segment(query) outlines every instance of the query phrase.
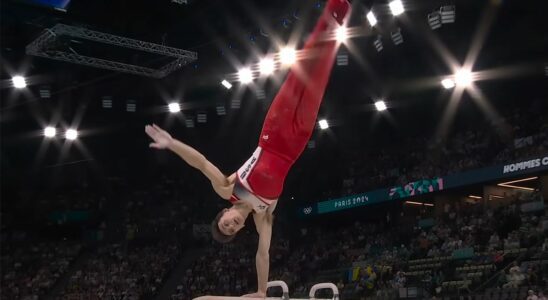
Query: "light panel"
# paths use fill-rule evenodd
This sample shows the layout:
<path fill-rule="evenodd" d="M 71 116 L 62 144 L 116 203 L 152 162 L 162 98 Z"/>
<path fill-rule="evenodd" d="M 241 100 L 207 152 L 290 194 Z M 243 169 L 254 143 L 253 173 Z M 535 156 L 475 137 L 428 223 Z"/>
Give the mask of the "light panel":
<path fill-rule="evenodd" d="M 401 15 L 405 10 L 402 2 L 400 1 L 402 0 L 394 0 L 389 3 L 389 5 L 390 9 L 393 15 L 396 16 Z"/>
<path fill-rule="evenodd" d="M 44 129 L 44 136 L 48 138 L 52 138 L 56 136 L 56 128 L 49 126 Z"/>
<path fill-rule="evenodd" d="M 372 11 L 370 11 L 366 16 L 369 23 L 371 27 L 374 27 L 377 23 L 378 22 L 376 18 L 376 17 Z"/>
<path fill-rule="evenodd" d="M 78 136 L 78 131 L 74 129 L 68 129 L 65 133 L 65 138 L 68 140 L 76 140 Z"/>
<path fill-rule="evenodd" d="M 296 61 L 296 50 L 292 48 L 288 47 L 284 47 L 280 52 L 280 62 L 284 65 L 289 66 L 295 63 Z"/>
<path fill-rule="evenodd" d="M 252 82 L 253 80 L 253 75 L 251 69 L 247 68 L 242 68 L 238 73 L 239 79 L 242 84 L 248 84 Z"/>
<path fill-rule="evenodd" d="M 25 88 L 27 85 L 25 77 L 17 75 L 12 77 L 12 83 L 15 88 L 20 89 Z"/>
<path fill-rule="evenodd" d="M 226 80 L 224 80 L 220 83 L 227 89 L 231 89 L 232 88 L 232 84 Z"/>
<path fill-rule="evenodd" d="M 275 64 L 273 59 L 269 58 L 264 58 L 260 61 L 259 66 L 261 75 L 266 76 L 271 75 L 275 70 Z"/>
<path fill-rule="evenodd" d="M 378 100 L 380 101 L 375 102 L 375 106 L 377 110 L 377 111 L 382 112 L 380 111 L 385 111 L 387 108 L 386 103 L 382 100 Z"/>
<path fill-rule="evenodd" d="M 180 104 L 175 102 L 168 104 L 168 106 L 169 112 L 172 113 L 177 113 L 181 111 Z"/>
<path fill-rule="evenodd" d="M 319 123 L 320 129 L 325 130 L 329 128 L 329 124 L 328 124 L 327 120 L 323 119 L 319 121 Z"/>
<path fill-rule="evenodd" d="M 442 86 L 446 89 L 450 89 L 455 87 L 455 83 L 453 79 L 447 78 L 441 81 Z"/>
<path fill-rule="evenodd" d="M 472 83 L 473 79 L 471 70 L 461 69 L 455 74 L 455 81 L 456 85 L 464 87 L 468 87 Z"/>

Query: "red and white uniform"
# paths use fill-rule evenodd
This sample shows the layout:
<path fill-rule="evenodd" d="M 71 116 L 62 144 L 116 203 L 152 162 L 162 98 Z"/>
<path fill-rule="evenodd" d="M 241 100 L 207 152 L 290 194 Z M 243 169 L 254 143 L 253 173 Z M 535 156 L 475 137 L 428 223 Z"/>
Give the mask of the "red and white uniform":
<path fill-rule="evenodd" d="M 332 38 L 334 29 L 338 26 L 335 22 L 341 24 L 350 10 L 350 4 L 345 0 L 329 0 L 327 6 L 302 50 L 306 59 L 298 62 L 293 66 L 270 107 L 264 122 L 259 141 L 259 145 L 253 154 L 237 172 L 237 180 L 231 201 L 245 201 L 253 205 L 255 212 L 263 212 L 273 208 L 282 192 L 284 182 L 289 170 L 304 150 L 315 127 L 316 119 L 334 62 L 337 49 L 337 42 Z M 327 38 L 331 31 L 331 38 Z"/>

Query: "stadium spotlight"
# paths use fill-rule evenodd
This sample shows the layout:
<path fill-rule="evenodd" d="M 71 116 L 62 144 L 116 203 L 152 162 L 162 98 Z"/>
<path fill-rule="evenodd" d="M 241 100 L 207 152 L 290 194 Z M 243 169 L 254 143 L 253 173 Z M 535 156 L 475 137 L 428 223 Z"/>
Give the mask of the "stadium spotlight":
<path fill-rule="evenodd" d="M 113 101 L 111 96 L 103 96 L 102 99 L 102 107 L 107 109 L 111 109 L 113 106 Z"/>
<path fill-rule="evenodd" d="M 247 84 L 252 82 L 253 80 L 253 75 L 251 69 L 247 68 L 242 68 L 238 73 L 239 79 L 242 84 Z"/>
<path fill-rule="evenodd" d="M 441 14 L 439 11 L 435 11 L 431 13 L 427 15 L 427 17 L 429 25 L 430 26 L 433 31 L 442 27 L 442 21 Z"/>
<path fill-rule="evenodd" d="M 405 11 L 403 4 L 401 1 L 402 0 L 394 0 L 390 2 L 389 5 L 391 11 L 394 16 L 397 16 L 401 14 Z"/>
<path fill-rule="evenodd" d="M 47 99 L 51 98 L 51 91 L 49 86 L 41 86 L 39 89 L 39 93 L 41 98 L 43 99 Z"/>
<path fill-rule="evenodd" d="M 446 89 L 450 89 L 455 87 L 455 82 L 454 80 L 450 78 L 446 78 L 441 81 L 442 86 Z"/>
<path fill-rule="evenodd" d="M 343 43 L 347 40 L 348 36 L 348 28 L 344 26 L 341 26 L 336 29 L 336 39 L 339 43 Z"/>
<path fill-rule="evenodd" d="M 77 130 L 73 129 L 68 129 L 65 133 L 65 138 L 68 140 L 76 140 L 78 136 L 78 134 Z"/>
<path fill-rule="evenodd" d="M 260 61 L 259 66 L 261 75 L 266 76 L 270 75 L 274 72 L 275 68 L 275 64 L 273 59 L 269 58 L 264 58 Z"/>
<path fill-rule="evenodd" d="M 292 48 L 288 47 L 284 47 L 280 52 L 280 60 L 283 65 L 289 66 L 295 63 L 296 61 L 296 50 Z"/>
<path fill-rule="evenodd" d="M 56 128 L 49 126 L 44 129 L 44 136 L 47 138 L 52 138 L 56 136 Z"/>
<path fill-rule="evenodd" d="M 337 54 L 336 60 L 337 66 L 348 66 L 349 60 L 349 58 L 348 53 L 344 52 L 341 51 L 339 54 Z"/>
<path fill-rule="evenodd" d="M 222 116 L 226 115 L 226 108 L 225 106 L 220 104 L 221 105 L 217 105 L 216 110 L 218 116 Z"/>
<path fill-rule="evenodd" d="M 180 104 L 175 102 L 173 102 L 169 104 L 168 107 L 170 113 L 177 113 L 181 111 Z"/>
<path fill-rule="evenodd" d="M 255 97 L 256 95 L 257 99 L 262 100 L 266 99 L 266 95 L 265 90 L 261 88 L 257 88 L 255 91 Z"/>
<path fill-rule="evenodd" d="M 231 106 L 230 104 L 231 109 L 239 109 L 241 106 L 241 99 L 237 98 L 235 98 L 231 100 Z"/>
<path fill-rule="evenodd" d="M 396 30 L 391 32 L 391 36 L 392 40 L 395 45 L 399 45 L 403 43 L 403 37 L 401 33 L 401 28 L 397 28 Z"/>
<path fill-rule="evenodd" d="M 227 89 L 231 89 L 232 88 L 232 84 L 226 80 L 224 80 L 220 83 Z"/>
<path fill-rule="evenodd" d="M 441 21 L 443 24 L 454 23 L 456 18 L 456 9 L 454 5 L 448 5 L 446 6 L 442 6 L 440 9 Z"/>
<path fill-rule="evenodd" d="M 369 11 L 366 16 L 369 23 L 371 27 L 374 27 L 377 23 L 378 22 L 375 15 L 374 15 L 373 11 Z"/>
<path fill-rule="evenodd" d="M 193 128 L 195 127 L 195 123 L 193 119 L 188 118 L 185 120 L 185 124 L 186 128 Z"/>
<path fill-rule="evenodd" d="M 455 80 L 456 85 L 466 87 L 470 85 L 471 84 L 473 80 L 472 76 L 472 72 L 470 70 L 462 69 L 458 71 L 457 71 L 455 75 Z"/>
<path fill-rule="evenodd" d="M 15 88 L 20 89 L 24 88 L 27 86 L 26 79 L 22 76 L 17 75 L 12 77 L 12 83 Z"/>
<path fill-rule="evenodd" d="M 207 113 L 202 111 L 203 112 L 198 112 L 197 115 L 197 123 L 207 123 Z"/>
<path fill-rule="evenodd" d="M 320 129 L 325 130 L 329 128 L 329 125 L 327 120 L 323 119 L 319 121 L 319 123 Z"/>
<path fill-rule="evenodd" d="M 375 106 L 377 110 L 377 111 L 382 112 L 380 111 L 385 111 L 387 108 L 386 103 L 382 100 L 378 100 L 380 101 L 375 102 Z"/>
<path fill-rule="evenodd" d="M 377 51 L 377 52 L 381 52 L 383 49 L 382 37 L 379 35 L 374 41 L 373 43 Z"/>
<path fill-rule="evenodd" d="M 135 100 L 128 99 L 130 100 L 126 100 L 126 112 L 136 112 L 137 105 Z"/>

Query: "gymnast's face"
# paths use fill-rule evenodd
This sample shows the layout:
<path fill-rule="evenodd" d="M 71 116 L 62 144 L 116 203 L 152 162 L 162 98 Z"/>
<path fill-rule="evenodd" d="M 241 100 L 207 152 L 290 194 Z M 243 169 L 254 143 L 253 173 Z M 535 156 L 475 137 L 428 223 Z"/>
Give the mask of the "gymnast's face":
<path fill-rule="evenodd" d="M 221 232 L 226 235 L 234 235 L 245 226 L 245 218 L 241 215 L 239 211 L 233 207 L 229 209 L 225 209 L 223 216 L 219 219 L 218 226 Z"/>

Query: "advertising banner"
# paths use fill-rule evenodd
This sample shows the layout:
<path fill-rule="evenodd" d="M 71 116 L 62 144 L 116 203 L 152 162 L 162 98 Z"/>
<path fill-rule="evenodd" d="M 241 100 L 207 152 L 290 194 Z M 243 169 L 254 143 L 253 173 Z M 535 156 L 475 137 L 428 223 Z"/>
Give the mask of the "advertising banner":
<path fill-rule="evenodd" d="M 527 175 L 544 171 L 548 171 L 548 154 L 530 159 L 468 171 L 464 172 L 431 179 L 425 179 L 409 183 L 405 185 L 385 189 L 381 189 L 361 194 L 343 197 L 337 199 L 319 202 L 308 206 L 300 208 L 298 214 L 302 217 L 307 217 L 318 214 L 322 214 L 390 201 L 399 200 L 416 196 L 465 186 L 514 177 L 522 175 Z"/>

